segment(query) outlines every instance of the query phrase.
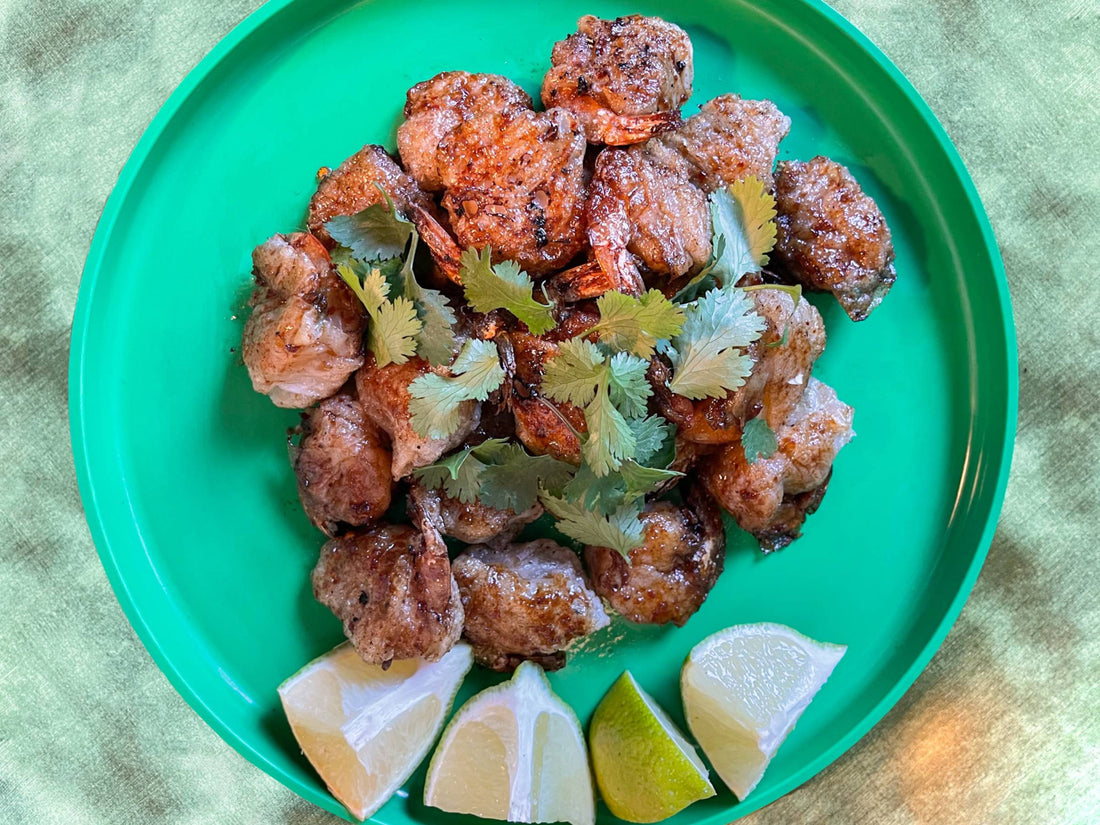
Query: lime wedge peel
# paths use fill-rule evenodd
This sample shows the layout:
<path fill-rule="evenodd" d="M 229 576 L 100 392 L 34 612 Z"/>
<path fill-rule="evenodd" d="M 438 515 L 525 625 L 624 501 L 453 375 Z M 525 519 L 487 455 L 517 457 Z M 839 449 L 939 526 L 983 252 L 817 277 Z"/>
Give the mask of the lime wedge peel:
<path fill-rule="evenodd" d="M 591 721 L 589 736 L 593 767 L 600 793 L 610 811 L 618 818 L 637 823 L 653 823 L 669 817 L 696 801 L 715 795 L 707 770 L 695 750 L 660 706 L 639 686 L 631 673 L 627 670 L 612 686 L 596 708 Z"/>

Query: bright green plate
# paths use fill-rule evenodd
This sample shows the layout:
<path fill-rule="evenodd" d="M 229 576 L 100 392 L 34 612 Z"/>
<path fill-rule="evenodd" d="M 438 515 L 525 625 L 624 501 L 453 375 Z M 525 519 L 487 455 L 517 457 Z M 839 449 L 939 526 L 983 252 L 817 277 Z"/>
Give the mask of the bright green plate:
<path fill-rule="evenodd" d="M 688 110 L 724 91 L 773 99 L 794 123 L 780 156 L 805 159 L 822 152 L 848 165 L 880 204 L 893 230 L 898 255 L 896 288 L 868 321 L 853 325 L 830 300 L 821 300 L 830 342 L 816 372 L 855 408 L 858 437 L 840 454 L 828 495 L 800 541 L 776 556 L 761 558 L 749 537 L 731 528 L 726 571 L 701 611 L 683 629 L 611 627 L 550 679 L 583 720 L 624 667 L 678 717 L 678 670 L 687 651 L 705 635 L 737 622 L 777 621 L 850 650 L 745 804 L 726 791 L 677 815 L 674 822 L 722 824 L 794 789 L 844 752 L 895 704 L 941 643 L 971 588 L 993 533 L 1009 466 L 1017 400 L 1015 345 L 1007 287 L 991 231 L 970 179 L 942 129 L 903 76 L 858 32 L 817 0 L 673 2 L 574 0 L 567 2 L 278 0 L 244 21 L 188 76 L 147 130 L 109 199 L 88 258 L 74 322 L 71 369 L 71 426 L 81 493 L 103 565 L 127 614 L 157 663 L 197 713 L 248 759 L 318 806 L 343 814 L 300 755 L 279 707 L 275 686 L 342 637 L 336 620 L 311 598 L 308 575 L 322 540 L 300 511 L 284 439 L 297 417 L 252 392 L 237 351 L 253 246 L 270 235 L 299 228 L 318 166 L 336 164 L 367 141 L 392 146 L 407 87 L 444 69 L 501 72 L 536 92 L 554 41 L 572 30 L 580 14 L 658 13 L 686 27 L 695 44 L 697 86 Z M 422 806 L 422 771 L 375 818 L 382 824 L 460 821 Z M 459 701 L 497 678 L 480 671 L 469 677 Z"/>

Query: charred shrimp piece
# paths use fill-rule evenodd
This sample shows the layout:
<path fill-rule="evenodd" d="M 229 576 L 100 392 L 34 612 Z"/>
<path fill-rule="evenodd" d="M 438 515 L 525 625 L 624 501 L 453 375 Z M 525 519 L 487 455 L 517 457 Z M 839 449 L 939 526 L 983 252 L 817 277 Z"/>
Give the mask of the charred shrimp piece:
<path fill-rule="evenodd" d="M 801 300 L 796 307 L 792 297 L 782 290 L 765 288 L 751 291 L 755 311 L 764 319 L 766 325 L 761 337 L 747 348 L 747 355 L 755 362 L 743 386 L 721 398 L 708 398 L 694 401 L 672 393 L 666 385 L 672 373 L 667 363 L 657 358 L 651 363 L 649 378 L 654 390 L 654 402 L 659 412 L 678 426 L 678 438 L 701 444 L 724 444 L 739 441 L 743 427 L 748 420 L 762 414 L 773 431 L 781 426 L 799 403 L 814 364 L 825 348 L 826 338 L 824 323 L 817 309 L 807 301 Z"/>
<path fill-rule="evenodd" d="M 389 507 L 391 500 L 391 454 L 383 435 L 364 413 L 352 389 L 323 400 L 320 405 L 303 415 L 301 442 L 292 452 L 300 499 L 311 522 L 331 538 L 340 525 L 363 526 L 380 518 Z"/>
<path fill-rule="evenodd" d="M 627 149 L 606 149 L 597 157 L 586 213 L 588 237 L 595 259 L 615 289 L 637 295 L 646 289 L 640 270 L 675 277 L 696 270 L 705 264 L 711 253 L 711 224 L 705 191 L 690 181 L 693 169 L 688 162 L 657 138 L 645 144 Z"/>
<path fill-rule="evenodd" d="M 742 528 L 757 537 L 765 553 L 780 549 L 799 536 L 804 517 L 814 511 L 821 500 L 837 454 L 852 437 L 852 409 L 838 399 L 834 390 L 816 379 L 810 378 L 797 406 L 776 433 L 778 448 L 772 456 L 748 463 L 740 442 L 732 443 L 704 462 L 700 469 L 700 478 L 718 502 Z"/>
<path fill-rule="evenodd" d="M 694 486 L 681 507 L 669 501 L 649 502 L 640 516 L 644 526 L 643 544 L 629 553 L 629 562 L 616 551 L 605 547 L 586 547 L 585 557 L 596 592 L 629 621 L 638 623 L 683 625 L 701 606 L 722 571 L 725 551 L 725 536 L 719 509 L 706 491 Z"/>
<path fill-rule="evenodd" d="M 417 507 L 440 533 L 468 544 L 496 544 L 509 542 L 527 525 L 539 517 L 543 511 L 541 504 L 536 504 L 521 513 L 508 509 L 503 510 L 494 508 L 477 501 L 466 503 L 451 497 L 441 490 L 428 488 L 415 481 L 410 487 L 409 496 L 410 506 Z"/>
<path fill-rule="evenodd" d="M 439 191 L 444 188 L 438 164 L 438 150 L 443 140 L 463 121 L 485 114 L 508 115 L 533 108 L 530 96 L 508 78 L 493 74 L 478 74 L 461 71 L 447 71 L 415 85 L 408 92 L 404 113 L 405 119 L 397 133 L 397 146 L 404 166 L 421 187 L 428 191 Z"/>
<path fill-rule="evenodd" d="M 768 189 L 774 188 L 773 172 L 780 142 L 789 132 L 791 122 L 770 100 L 746 100 L 735 94 L 725 94 L 704 104 L 698 113 L 686 120 L 681 128 L 660 136 L 662 142 L 687 160 L 694 169 L 693 180 L 708 192 L 753 175 L 763 181 Z"/>
<path fill-rule="evenodd" d="M 386 525 L 350 532 L 325 544 L 312 575 L 313 595 L 342 621 L 345 634 L 365 662 L 384 665 L 395 659 L 418 658 L 436 662 L 455 644 L 462 632 L 464 615 L 457 585 L 453 576 L 445 545 L 435 529 L 422 523 L 419 529 L 406 525 Z"/>
<path fill-rule="evenodd" d="M 459 406 L 460 424 L 452 434 L 443 438 L 427 438 L 418 434 L 411 423 L 409 409 L 409 386 L 416 378 L 429 372 L 445 375 L 449 373 L 445 367 L 433 367 L 423 359 L 413 358 L 400 365 L 391 363 L 384 367 L 378 367 L 372 355 L 368 355 L 365 364 L 356 375 L 356 385 L 359 400 L 365 414 L 374 424 L 389 436 L 393 455 L 392 466 L 392 478 L 397 480 L 409 475 L 413 469 L 432 463 L 463 441 L 477 425 L 480 418 L 480 405 L 475 401 L 465 401 Z"/>
<path fill-rule="evenodd" d="M 394 161 L 380 145 L 366 145 L 322 178 L 310 201 L 307 222 L 310 231 L 330 249 L 336 244 L 323 225 L 334 216 L 355 214 L 375 204 L 385 203 L 384 191 L 393 200 L 396 207 L 405 217 L 419 222 L 423 216 L 432 216 L 435 212 L 434 203 Z"/>
<path fill-rule="evenodd" d="M 590 143 L 624 145 L 642 142 L 655 135 L 681 125 L 679 108 L 690 97 L 693 77 L 693 57 L 691 40 L 682 29 L 657 17 L 629 16 L 606 21 L 589 15 L 579 19 L 576 33 L 555 44 L 552 54 L 552 66 L 544 78 L 541 95 L 546 107 L 560 106 L 569 110 L 580 120 Z"/>
<path fill-rule="evenodd" d="M 809 162 L 786 162 L 779 164 L 776 186 L 777 216 L 777 240 L 775 254 L 779 263 L 794 279 L 811 289 L 830 292 L 853 321 L 863 320 L 879 305 L 895 281 L 894 254 L 890 231 L 878 206 L 862 189 L 846 167 L 819 155 Z"/>
<path fill-rule="evenodd" d="M 546 455 L 578 465 L 581 459 L 579 434 L 587 431 L 583 410 L 569 403 L 555 401 L 542 395 L 541 388 L 547 363 L 560 352 L 560 343 L 586 331 L 599 322 L 599 314 L 592 303 L 581 303 L 567 308 L 560 313 L 558 326 L 543 336 L 536 336 L 526 331 L 512 331 L 498 338 L 511 379 L 508 400 L 514 416 L 516 435 L 528 450 L 537 455 Z"/>
<path fill-rule="evenodd" d="M 495 260 L 512 260 L 531 275 L 547 274 L 561 267 L 585 248 L 584 218 L 585 186 L 583 162 L 586 144 L 579 122 L 563 108 L 543 112 L 521 111 L 511 114 L 484 114 L 462 122 L 445 137 L 439 147 L 438 164 L 446 192 L 442 202 L 450 217 L 453 230 L 461 249 L 492 246 Z"/>
<path fill-rule="evenodd" d="M 619 284 L 601 267 L 598 261 L 589 261 L 553 275 L 544 283 L 549 297 L 556 303 L 574 303 L 579 301 L 597 298 L 605 293 L 619 288 Z M 639 284 L 626 291 L 639 295 L 645 285 Z"/>
<path fill-rule="evenodd" d="M 523 544 L 494 548 L 482 545 L 471 547 L 455 559 L 454 571 L 466 617 L 464 634 L 473 647 L 476 661 L 497 671 L 511 671 L 523 660 L 535 660 L 547 670 L 557 670 L 565 664 L 565 649 L 570 643 L 607 625 L 609 621 L 597 595 L 591 590 L 575 553 L 549 540 L 543 539 Z"/>
<path fill-rule="evenodd" d="M 359 301 L 335 271 L 325 247 L 309 233 L 275 235 L 253 251 L 255 287 L 249 301 L 252 312 L 242 333 L 242 356 L 255 390 L 268 395 L 278 407 L 303 408 L 335 393 L 363 362 L 362 347 L 364 316 Z"/>
<path fill-rule="evenodd" d="M 711 254 L 711 227 L 707 195 L 719 188 L 753 174 L 772 188 L 772 171 L 780 139 L 786 135 L 790 122 L 770 101 L 748 101 L 732 94 L 712 100 L 679 128 L 627 149 L 607 149 L 597 159 L 586 214 L 589 241 L 596 260 L 620 290 L 638 291 L 641 280 L 640 270 L 675 278 L 699 270 Z"/>

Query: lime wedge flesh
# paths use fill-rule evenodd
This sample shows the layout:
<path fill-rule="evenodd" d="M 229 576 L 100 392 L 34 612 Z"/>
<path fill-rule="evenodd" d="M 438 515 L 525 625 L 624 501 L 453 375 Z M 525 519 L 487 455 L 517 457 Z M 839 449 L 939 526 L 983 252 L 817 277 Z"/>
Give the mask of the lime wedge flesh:
<path fill-rule="evenodd" d="M 458 711 L 445 730 L 430 764 L 424 790 L 424 804 L 444 810 L 519 823 L 569 822 L 573 825 L 593 825 L 595 818 L 594 794 L 583 735 L 574 712 L 553 693 L 541 668 L 527 661 L 518 667 L 511 680 L 476 694 Z"/>
<path fill-rule="evenodd" d="M 704 639 L 689 654 L 681 672 L 682 695 L 688 727 L 723 782 L 742 800 L 755 788 L 777 750 L 847 650 L 845 646 L 817 642 L 784 625 L 765 623 L 733 626 Z"/>
<path fill-rule="evenodd" d="M 439 732 L 461 682 L 473 663 L 470 647 L 459 643 L 435 664 L 416 660 L 394 661 L 388 669 L 365 663 L 346 642 L 314 661 L 284 682 L 278 690 L 285 712 L 298 743 L 333 795 L 360 821 L 375 813 L 409 777 L 425 756 Z"/>
<path fill-rule="evenodd" d="M 614 683 L 595 710 L 590 726 L 589 739 L 593 767 L 600 793 L 610 811 L 618 818 L 637 823 L 652 823 L 667 818 L 698 800 L 716 795 L 705 767 L 695 750 L 659 705 L 641 689 L 628 670 Z"/>

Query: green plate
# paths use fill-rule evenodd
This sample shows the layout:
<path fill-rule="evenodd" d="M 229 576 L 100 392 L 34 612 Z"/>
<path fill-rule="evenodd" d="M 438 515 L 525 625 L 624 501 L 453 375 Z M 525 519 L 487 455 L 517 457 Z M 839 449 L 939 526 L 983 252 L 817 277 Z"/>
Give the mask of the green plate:
<path fill-rule="evenodd" d="M 536 93 L 554 41 L 569 33 L 581 14 L 658 13 L 686 27 L 695 44 L 697 86 L 685 113 L 724 91 L 773 99 L 794 122 L 781 157 L 832 156 L 850 167 L 886 213 L 898 251 L 896 287 L 868 321 L 853 325 L 831 300 L 816 301 L 825 317 L 830 342 L 816 372 L 855 408 L 858 437 L 840 454 L 828 496 L 797 544 L 764 559 L 747 536 L 731 527 L 726 571 L 704 607 L 683 629 L 612 626 L 550 679 L 583 720 L 624 667 L 679 718 L 678 670 L 687 651 L 705 635 L 734 623 L 777 620 L 821 640 L 846 643 L 850 650 L 745 804 L 726 791 L 679 814 L 674 822 L 720 824 L 765 805 L 810 778 L 857 741 L 899 698 L 936 651 L 970 591 L 993 533 L 1009 466 L 1017 398 L 1015 345 L 1007 287 L 991 231 L 969 177 L 941 127 L 902 75 L 853 27 L 816 0 L 669 2 L 441 0 L 367 2 L 280 0 L 266 5 L 232 32 L 179 87 L 140 141 L 105 209 L 86 265 L 74 322 L 70 381 L 73 445 L 83 502 L 104 567 L 132 624 L 174 686 L 208 723 L 248 759 L 318 806 L 343 814 L 300 755 L 279 707 L 275 688 L 283 679 L 342 638 L 336 620 L 311 598 L 308 577 L 322 539 L 300 512 L 284 439 L 297 417 L 253 393 L 237 353 L 253 246 L 272 234 L 300 228 L 317 167 L 336 164 L 367 141 L 392 146 L 407 87 L 444 69 L 505 73 Z M 375 816 L 379 823 L 459 822 L 421 805 L 423 770 Z M 479 671 L 469 678 L 458 701 L 498 678 Z"/>

